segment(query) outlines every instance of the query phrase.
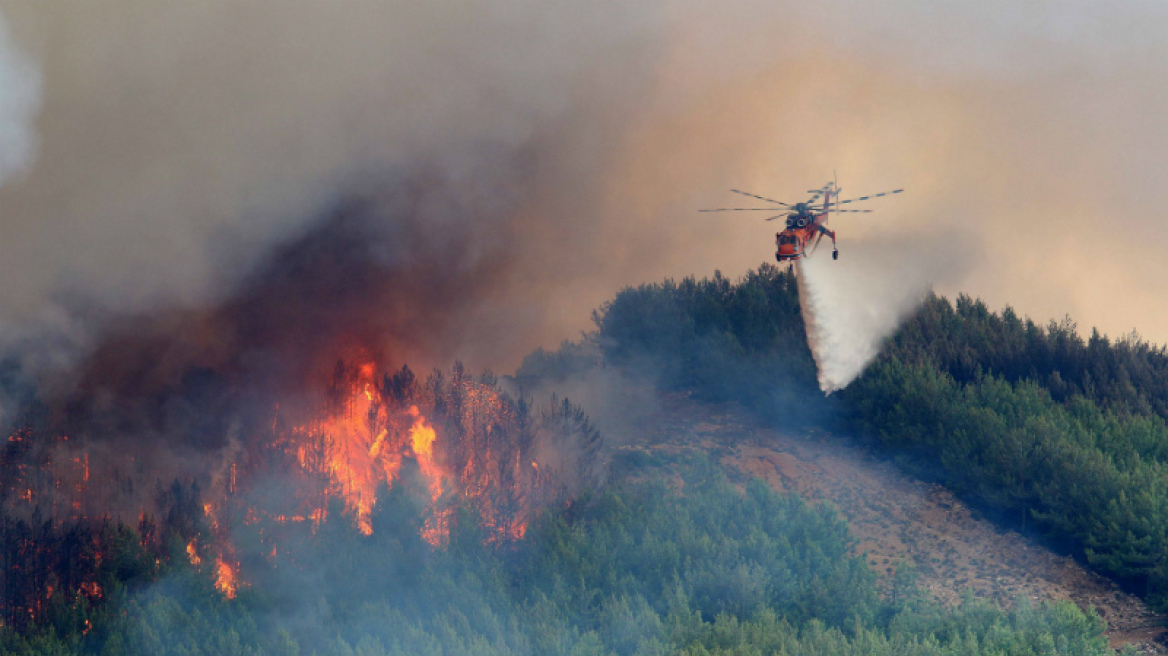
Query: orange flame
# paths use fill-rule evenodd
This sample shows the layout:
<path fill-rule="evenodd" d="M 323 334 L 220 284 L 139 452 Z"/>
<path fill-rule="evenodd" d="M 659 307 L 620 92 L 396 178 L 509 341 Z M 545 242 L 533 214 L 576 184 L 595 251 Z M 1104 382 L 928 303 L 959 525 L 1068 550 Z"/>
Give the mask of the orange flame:
<path fill-rule="evenodd" d="M 409 432 L 412 450 L 417 460 L 421 473 L 426 477 L 430 491 L 432 504 L 436 505 L 443 492 L 442 479 L 443 475 L 434 458 L 433 448 L 437 435 L 435 429 L 428 424 L 416 406 L 410 406 L 409 415 L 414 417 L 415 421 Z M 432 545 L 436 546 L 442 542 L 448 534 L 448 526 L 449 512 L 438 510 L 427 520 L 422 532 L 423 538 Z"/>
<path fill-rule="evenodd" d="M 198 554 L 197 549 L 196 540 L 192 539 L 185 548 L 190 562 L 193 566 L 197 567 L 202 564 L 202 559 Z"/>
<path fill-rule="evenodd" d="M 248 582 L 231 542 L 231 531 L 241 523 L 254 529 L 274 564 L 286 552 L 275 545 L 283 535 L 300 530 L 318 531 L 332 503 L 343 502 L 345 513 L 363 534 L 371 534 L 378 487 L 394 485 L 406 458 L 415 461 L 431 503 L 420 535 L 435 548 L 448 540 L 456 503 L 473 503 L 489 541 L 523 539 L 531 511 L 557 496 L 556 470 L 533 460 L 532 439 L 541 439 L 541 424 L 521 424 L 518 407 L 503 395 L 492 380 L 467 376 L 459 366 L 448 379 L 437 378 L 436 384 L 400 386 L 396 375 L 386 377 L 382 388 L 376 365 L 367 363 L 355 368 L 339 366 L 324 406 L 309 420 L 286 422 L 277 404 L 271 425 L 271 441 L 256 442 L 250 435 L 240 442 L 244 448 L 271 449 L 260 455 L 250 451 L 215 474 L 200 503 L 206 522 L 184 548 L 192 566 L 212 578 L 219 592 L 232 599 Z M 102 470 L 94 461 L 92 473 L 89 453 L 70 449 L 67 458 L 38 470 L 18 468 L 5 488 L 14 500 L 47 506 L 54 516 L 84 517 L 92 505 L 90 487 L 102 481 Z M 267 472 L 264 467 L 276 467 L 299 483 L 293 496 L 271 500 L 272 507 L 247 505 L 249 483 Z M 142 546 L 157 545 L 160 540 L 147 513 L 139 513 Z M 95 582 L 75 584 L 73 591 L 97 599 L 103 592 Z M 29 429 L 20 429 L 7 436 L 7 445 L 21 445 L 29 440 Z M 70 438 L 62 435 L 51 438 L 63 444 Z M 100 549 L 94 555 L 99 566 L 102 553 Z"/>
<path fill-rule="evenodd" d="M 442 492 L 442 474 L 434 459 L 433 446 L 437 436 L 435 430 L 426 421 L 416 406 L 410 406 L 409 415 L 415 418 L 415 422 L 409 433 L 412 449 L 422 472 L 427 478 L 431 492 L 432 501 L 437 501 Z"/>
<path fill-rule="evenodd" d="M 372 533 L 371 514 L 377 487 L 381 479 L 391 483 L 401 463 L 386 447 L 388 415 L 385 408 L 374 395 L 374 364 L 365 364 L 358 368 L 353 388 L 336 413 L 312 425 L 300 427 L 295 431 L 306 437 L 323 441 L 327 472 L 336 485 L 335 495 L 343 499 L 348 510 L 356 515 L 359 530 L 367 535 Z M 301 444 L 297 456 L 302 466 L 312 469 L 310 444 Z M 322 519 L 325 511 L 322 506 L 317 509 Z"/>
<path fill-rule="evenodd" d="M 412 453 L 427 481 L 432 500 L 436 502 L 443 492 L 443 474 L 435 458 L 434 449 L 437 432 L 425 419 L 415 404 L 402 416 L 392 416 L 387 406 L 376 392 L 374 381 L 375 367 L 370 363 L 359 367 L 348 391 L 336 412 L 314 424 L 297 428 L 296 432 L 307 439 L 298 447 L 297 456 L 302 466 L 312 468 L 310 443 L 312 438 L 323 441 L 327 460 L 325 467 L 335 487 L 324 497 L 335 496 L 343 500 L 347 509 L 355 515 L 358 529 L 367 536 L 373 532 L 371 517 L 376 500 L 377 487 L 383 482 L 392 486 L 401 468 L 402 458 Z M 444 530 L 436 525 L 431 532 L 434 545 Z M 323 503 L 315 511 L 324 517 Z"/>
<path fill-rule="evenodd" d="M 229 599 L 235 599 L 238 587 L 237 575 L 234 567 L 221 558 L 216 559 L 216 577 L 215 586 Z"/>

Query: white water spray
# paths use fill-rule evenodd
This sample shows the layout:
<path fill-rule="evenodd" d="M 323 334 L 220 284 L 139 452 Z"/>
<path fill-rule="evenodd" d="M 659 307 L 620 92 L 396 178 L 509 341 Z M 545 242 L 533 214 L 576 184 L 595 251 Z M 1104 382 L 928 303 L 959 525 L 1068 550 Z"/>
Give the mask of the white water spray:
<path fill-rule="evenodd" d="M 896 329 L 902 320 L 921 300 L 928 288 L 925 275 L 901 249 L 870 249 L 864 253 L 858 250 L 841 253 L 841 260 L 835 261 L 821 253 L 814 257 L 799 260 L 796 265 L 800 304 L 808 340 L 817 368 L 820 388 L 826 394 L 842 389 L 857 377 L 878 354 L 883 343 Z M 898 254 L 892 257 L 880 256 L 889 252 Z"/>

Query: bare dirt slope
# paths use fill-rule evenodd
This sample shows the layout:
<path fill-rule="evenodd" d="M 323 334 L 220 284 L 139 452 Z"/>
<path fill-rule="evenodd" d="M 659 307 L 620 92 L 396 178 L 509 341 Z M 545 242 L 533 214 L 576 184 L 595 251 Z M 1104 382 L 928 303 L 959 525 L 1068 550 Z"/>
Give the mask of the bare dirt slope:
<path fill-rule="evenodd" d="M 887 579 L 901 562 L 912 562 L 919 575 L 919 583 L 940 600 L 955 604 L 965 592 L 1009 606 L 1022 596 L 1038 601 L 1068 598 L 1082 607 L 1093 607 L 1108 622 L 1112 646 L 1131 644 L 1146 653 L 1167 654 L 1165 618 L 1152 612 L 1140 599 L 1125 593 L 1108 580 L 1085 569 L 1072 558 L 1056 554 L 1029 537 L 997 527 L 940 486 L 919 482 L 851 439 L 826 434 L 787 432 L 764 426 L 733 405 L 710 405 L 676 395 L 664 397 L 650 415 L 639 417 L 633 428 L 638 436 L 621 448 L 668 452 L 697 448 L 717 454 L 723 462 L 766 481 L 773 487 L 832 503 L 846 519 L 873 569 Z"/>

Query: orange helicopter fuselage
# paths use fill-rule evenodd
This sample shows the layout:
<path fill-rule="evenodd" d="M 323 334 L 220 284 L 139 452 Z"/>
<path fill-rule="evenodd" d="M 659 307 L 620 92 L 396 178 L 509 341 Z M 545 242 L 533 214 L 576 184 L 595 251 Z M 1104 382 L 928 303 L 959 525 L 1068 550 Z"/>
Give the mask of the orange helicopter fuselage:
<path fill-rule="evenodd" d="M 808 203 L 792 206 L 795 211 L 786 215 L 786 229 L 776 234 L 776 258 L 779 263 L 791 262 L 807 256 L 824 236 L 828 236 L 835 244 L 835 233 L 826 227 L 829 216 L 827 209 L 832 206 L 833 201 L 838 201 L 838 190 L 830 189 L 825 192 L 822 208 L 815 208 Z"/>
<path fill-rule="evenodd" d="M 835 241 L 835 233 L 825 228 L 828 217 L 827 212 L 821 213 L 807 213 L 789 215 L 787 219 L 788 227 L 783 231 L 776 233 L 776 258 L 779 263 L 793 261 L 806 256 L 814 247 L 822 237 L 826 235 Z M 804 225 L 799 225 L 801 218 Z"/>

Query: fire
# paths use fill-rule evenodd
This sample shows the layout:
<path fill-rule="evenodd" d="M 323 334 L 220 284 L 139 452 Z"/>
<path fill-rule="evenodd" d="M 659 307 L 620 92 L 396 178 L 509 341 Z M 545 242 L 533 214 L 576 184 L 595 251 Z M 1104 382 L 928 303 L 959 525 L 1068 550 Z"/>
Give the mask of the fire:
<path fill-rule="evenodd" d="M 202 562 L 202 558 L 198 555 L 196 541 L 197 540 L 193 539 L 186 545 L 186 553 L 188 554 L 188 558 L 191 564 L 196 567 L 200 566 Z"/>
<path fill-rule="evenodd" d="M 383 429 L 379 432 L 377 437 L 375 440 L 373 445 L 370 450 L 370 457 L 377 458 L 381 453 L 388 431 Z"/>
<path fill-rule="evenodd" d="M 453 505 L 464 499 L 478 507 L 490 539 L 521 539 L 526 531 L 525 517 L 534 502 L 530 495 L 536 491 L 545 496 L 552 492 L 549 475 L 541 471 L 529 441 L 522 443 L 523 425 L 530 426 L 531 418 L 521 418 L 519 407 L 502 396 L 491 375 L 475 381 L 457 366 L 449 382 L 439 376 L 419 387 L 408 370 L 394 376 L 381 376 L 374 364 L 366 363 L 350 368 L 338 365 L 325 413 L 294 428 L 291 443 L 301 468 L 327 480 L 318 495 L 296 511 L 296 516 L 314 515 L 323 520 L 330 499 L 340 499 L 362 533 L 372 535 L 377 490 L 381 485 L 394 486 L 407 459 L 416 463 L 430 500 L 421 535 L 432 545 L 439 546 L 448 534 Z M 422 407 L 432 408 L 438 420 L 433 422 Z"/>
<path fill-rule="evenodd" d="M 488 542 L 524 539 L 528 518 L 539 508 L 564 501 L 585 478 L 536 458 L 539 452 L 575 435 L 596 436 L 578 408 L 554 400 L 548 411 L 504 395 L 490 374 L 472 378 L 459 366 L 419 382 L 407 368 L 387 376 L 370 362 L 355 367 L 339 365 L 331 383 L 313 403 L 272 405 L 272 418 L 241 432 L 228 455 L 216 462 L 214 473 L 198 479 L 177 480 L 158 506 L 137 507 L 138 541 L 159 572 L 165 571 L 168 538 L 176 532 L 185 545 L 185 558 L 195 570 L 211 578 L 222 595 L 233 599 L 246 584 L 251 559 L 239 557 L 232 535 L 244 526 L 274 568 L 302 563 L 299 538 L 311 539 L 326 522 L 347 521 L 364 536 L 374 533 L 379 490 L 407 484 L 409 494 L 421 496 L 420 537 L 437 549 L 447 542 L 460 505 L 472 507 Z M 96 499 L 113 504 L 123 484 L 104 456 L 87 450 L 88 436 L 71 440 L 47 427 L 20 428 L 7 437 L 0 462 L 4 491 L 32 515 L 40 507 L 58 524 L 100 516 Z M 97 600 L 103 592 L 92 577 L 80 577 L 69 592 Z M 37 618 L 47 601 L 29 597 L 0 620 L 24 613 Z M 287 495 L 251 494 L 256 482 L 276 479 L 289 486 Z M 92 567 L 98 567 L 105 552 L 96 535 Z M 35 445 L 43 455 L 39 460 L 25 457 Z M 583 458 L 570 466 L 585 470 L 591 465 Z M 343 517 L 329 516 L 339 506 Z"/>
<path fill-rule="evenodd" d="M 229 599 L 235 598 L 239 585 L 237 572 L 238 566 L 227 561 L 224 555 L 217 555 L 214 562 L 215 587 Z M 186 547 L 186 552 L 191 565 L 197 568 L 201 566 L 204 560 L 199 554 L 197 538 L 191 540 Z M 95 595 L 100 596 L 100 589 L 94 582 L 92 590 Z M 230 544 L 220 546 L 223 552 L 230 553 Z M 88 593 L 91 591 L 83 585 L 82 590 Z"/>
<path fill-rule="evenodd" d="M 432 457 L 433 443 L 436 438 L 436 434 L 433 428 L 427 425 L 423 416 L 421 416 L 417 406 L 411 406 L 408 413 L 417 420 L 414 425 L 410 430 L 410 437 L 413 450 L 420 460 L 424 460 L 428 462 L 432 462 Z"/>
<path fill-rule="evenodd" d="M 238 585 L 236 570 L 233 566 L 221 558 L 216 559 L 215 580 L 215 586 L 229 599 L 234 599 L 237 593 Z"/>
<path fill-rule="evenodd" d="M 349 390 L 340 390 L 344 393 L 330 415 L 295 429 L 302 439 L 297 449 L 297 457 L 302 467 L 312 470 L 322 467 L 335 484 L 334 494 L 342 498 L 348 510 L 357 516 L 358 527 L 365 535 L 372 534 L 371 513 L 378 484 L 383 480 L 391 483 L 401 462 L 385 446 L 389 416 L 374 394 L 374 365 L 367 363 L 360 366 Z M 323 504 L 316 509 L 323 518 Z M 318 456 L 323 456 L 324 462 L 318 462 Z"/>
<path fill-rule="evenodd" d="M 416 406 L 410 406 L 409 415 L 415 418 L 415 422 L 409 433 L 412 449 L 423 475 L 427 478 L 431 492 L 432 501 L 437 502 L 442 492 L 442 473 L 434 459 L 433 446 L 437 436 L 435 431 L 421 415 Z"/>
<path fill-rule="evenodd" d="M 416 420 L 409 432 L 412 450 L 416 458 L 421 472 L 426 478 L 429 486 L 432 505 L 436 505 L 442 494 L 442 473 L 434 459 L 433 447 L 437 436 L 436 431 L 428 424 L 416 406 L 411 406 L 408 414 Z M 445 538 L 448 533 L 449 512 L 439 510 L 429 518 L 423 528 L 423 538 L 433 546 L 438 546 Z"/>
<path fill-rule="evenodd" d="M 326 460 L 325 467 L 334 484 L 330 495 L 343 499 L 347 509 L 356 517 L 357 527 L 365 536 L 373 533 L 371 517 L 376 501 L 376 490 L 383 483 L 392 487 L 400 471 L 403 458 L 411 456 L 416 460 L 429 488 L 432 502 L 437 502 L 443 491 L 442 479 L 445 475 L 436 461 L 434 450 L 438 435 L 415 404 L 403 412 L 393 412 L 376 388 L 374 365 L 366 363 L 357 368 L 355 376 L 342 391 L 339 401 L 327 417 L 298 427 L 294 431 L 303 438 L 297 449 L 297 458 L 302 467 L 312 468 L 318 465 L 313 458 L 323 450 Z M 432 543 L 445 531 L 435 525 Z M 325 510 L 322 504 L 316 510 L 322 517 Z"/>

